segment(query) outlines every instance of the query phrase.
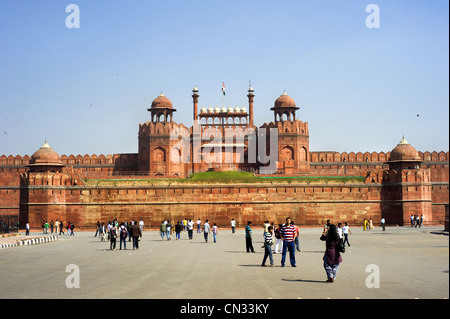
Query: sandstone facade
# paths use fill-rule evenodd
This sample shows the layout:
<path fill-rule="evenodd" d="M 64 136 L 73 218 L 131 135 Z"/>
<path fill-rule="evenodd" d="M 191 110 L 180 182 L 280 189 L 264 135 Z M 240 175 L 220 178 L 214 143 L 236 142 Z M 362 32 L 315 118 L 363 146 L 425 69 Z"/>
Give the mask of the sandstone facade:
<path fill-rule="evenodd" d="M 209 220 L 228 227 L 230 218 L 235 218 L 241 227 L 250 219 L 256 226 L 266 220 L 279 223 L 288 215 L 298 224 L 314 226 L 323 224 L 327 219 L 358 224 L 365 218 L 372 218 L 377 224 L 383 215 L 389 224 L 402 225 L 409 221 L 410 214 L 424 215 L 426 224 L 444 223 L 446 206 L 449 201 L 449 152 L 418 152 L 404 139 L 390 152 L 311 152 L 309 148 L 309 134 L 308 123 L 296 118 L 297 105 L 285 92 L 273 103 L 274 121 L 255 128 L 253 121 L 254 90 L 250 88 L 248 92 L 248 108 L 198 108 L 199 98 L 198 89 L 193 89 L 193 115 L 199 126 L 187 127 L 173 120 L 175 111 L 169 99 L 162 94 L 154 100 L 150 108 L 151 120 L 139 125 L 139 145 L 137 154 L 91 155 L 58 155 L 47 143 L 31 156 L 0 156 L 0 215 L 18 215 L 22 228 L 28 220 L 32 227 L 40 227 L 43 220 L 61 220 L 74 223 L 79 228 L 93 228 L 97 221 L 143 219 L 146 226 L 156 227 L 165 217 L 176 221 L 186 218 Z M 275 171 L 270 176 L 358 176 L 364 179 L 359 182 L 312 182 L 304 183 L 294 179 L 290 183 L 282 182 L 239 184 L 215 184 L 177 183 L 178 179 L 187 177 L 192 173 L 214 170 L 239 170 L 252 172 L 263 177 L 263 164 L 258 160 L 264 150 L 252 148 L 252 140 L 248 132 L 256 132 L 257 139 L 270 139 L 270 128 L 277 131 Z M 206 148 L 215 139 L 214 133 L 220 135 L 219 152 Z M 195 143 L 198 134 L 202 136 L 207 132 L 211 138 Z M 226 140 L 227 134 L 245 134 L 234 139 Z M 184 133 L 187 143 L 182 148 L 179 143 Z M 227 157 L 232 159 L 230 163 L 222 164 Z M 193 160 L 200 154 L 200 161 Z M 204 157 L 205 148 L 209 157 Z M 119 180 L 114 183 L 101 182 Z"/>

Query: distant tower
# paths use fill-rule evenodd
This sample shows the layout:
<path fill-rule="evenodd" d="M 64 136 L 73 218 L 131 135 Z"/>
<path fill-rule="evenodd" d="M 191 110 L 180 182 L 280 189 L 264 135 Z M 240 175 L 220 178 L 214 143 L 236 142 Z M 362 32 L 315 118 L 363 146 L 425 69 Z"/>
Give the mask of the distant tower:
<path fill-rule="evenodd" d="M 160 122 L 172 122 L 173 120 L 173 113 L 177 110 L 172 107 L 172 103 L 161 91 L 161 94 L 155 99 L 153 101 L 151 105 L 151 108 L 147 109 L 151 114 L 152 121 L 153 123 Z"/>
<path fill-rule="evenodd" d="M 284 91 L 282 95 L 276 100 L 274 106 L 271 110 L 274 111 L 274 120 L 275 122 L 284 121 L 284 117 L 286 114 L 287 120 L 288 121 L 295 121 L 296 117 L 296 110 L 300 109 L 296 106 L 296 105 L 294 100 Z"/>
<path fill-rule="evenodd" d="M 32 155 L 27 166 L 28 171 L 21 174 L 20 199 L 21 203 L 27 203 L 27 205 L 20 205 L 19 214 L 19 219 L 20 227 L 24 227 L 27 221 L 32 229 L 40 228 L 43 221 L 62 220 L 67 221 L 65 199 L 66 190 L 64 186 L 70 186 L 74 184 L 72 178 L 64 172 L 65 168 L 61 161 L 59 154 L 52 149 L 45 140 L 44 145 Z M 77 219 L 70 219 L 70 221 L 77 223 Z"/>
<path fill-rule="evenodd" d="M 249 103 L 249 125 L 250 127 L 254 127 L 253 107 L 254 95 L 253 93 L 254 91 L 252 87 L 253 86 L 250 86 L 248 92 L 249 94 L 247 95 Z"/>
<path fill-rule="evenodd" d="M 163 176 L 171 176 L 173 172 L 173 166 L 170 165 L 170 152 L 175 141 L 170 140 L 170 135 L 174 125 L 178 125 L 173 121 L 173 113 L 177 110 L 173 108 L 172 103 L 162 92 L 158 97 L 153 100 L 150 108 L 146 109 L 151 113 L 151 122 L 140 124 L 139 133 L 139 139 L 138 170 L 141 172 L 146 172 L 152 175 Z"/>
<path fill-rule="evenodd" d="M 274 123 L 267 125 L 269 127 L 278 129 L 278 173 L 287 175 L 301 173 L 308 173 L 310 169 L 309 150 L 309 138 L 308 123 L 296 119 L 296 111 L 300 108 L 296 106 L 294 101 L 285 91 L 281 96 L 277 98 L 271 110 L 274 111 Z"/>
<path fill-rule="evenodd" d="M 63 165 L 57 152 L 55 152 L 48 144 L 46 139 L 44 145 L 31 156 L 28 167 L 30 172 L 61 172 L 64 165 Z"/>
<path fill-rule="evenodd" d="M 431 209 L 431 184 L 430 169 L 425 169 L 421 167 L 421 159 L 417 150 L 411 145 L 403 137 L 399 144 L 390 152 L 390 157 L 388 161 L 389 169 L 383 172 L 383 187 L 381 193 L 382 204 L 381 208 L 382 212 L 388 223 L 400 225 L 409 225 L 411 215 L 423 215 L 425 222 L 430 221 L 432 216 Z"/>
<path fill-rule="evenodd" d="M 195 85 L 192 92 L 193 92 L 192 98 L 193 96 L 193 118 L 195 122 L 198 118 L 198 97 L 199 99 L 198 89 Z"/>

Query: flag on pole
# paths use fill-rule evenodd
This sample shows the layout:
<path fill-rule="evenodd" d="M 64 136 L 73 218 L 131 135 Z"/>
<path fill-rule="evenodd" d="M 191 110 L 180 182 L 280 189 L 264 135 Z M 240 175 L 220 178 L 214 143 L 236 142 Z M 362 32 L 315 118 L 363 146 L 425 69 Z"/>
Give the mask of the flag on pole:
<path fill-rule="evenodd" d="M 222 82 L 223 86 L 222 87 L 222 92 L 225 97 L 225 86 L 224 82 Z"/>

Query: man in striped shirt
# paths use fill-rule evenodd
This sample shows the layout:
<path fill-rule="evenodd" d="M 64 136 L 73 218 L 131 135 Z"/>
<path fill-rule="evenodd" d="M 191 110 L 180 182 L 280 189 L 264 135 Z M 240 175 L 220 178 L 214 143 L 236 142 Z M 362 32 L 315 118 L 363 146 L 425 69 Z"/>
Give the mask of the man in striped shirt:
<path fill-rule="evenodd" d="M 283 267 L 285 266 L 285 262 L 287 250 L 289 250 L 290 262 L 292 267 L 296 267 L 295 254 L 295 243 L 296 231 L 295 227 L 291 223 L 291 219 L 287 216 L 285 225 L 283 225 L 281 235 L 281 237 L 283 241 L 283 245 L 281 265 Z"/>

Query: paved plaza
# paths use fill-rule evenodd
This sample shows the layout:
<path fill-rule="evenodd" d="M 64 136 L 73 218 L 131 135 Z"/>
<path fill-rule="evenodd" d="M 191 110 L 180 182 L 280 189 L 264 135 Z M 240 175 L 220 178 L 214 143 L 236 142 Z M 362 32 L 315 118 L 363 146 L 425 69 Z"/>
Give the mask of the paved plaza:
<path fill-rule="evenodd" d="M 351 245 L 343 255 L 336 282 L 327 284 L 322 259 L 326 243 L 319 240 L 323 228 L 300 228 L 301 252 L 296 252 L 297 268 L 291 267 L 287 259 L 286 267 L 281 267 L 281 254 L 274 254 L 275 268 L 261 267 L 263 256 L 262 241 L 262 228 L 253 226 L 255 253 L 246 253 L 245 247 L 244 229 L 238 229 L 233 235 L 230 229 L 219 229 L 218 242 L 214 243 L 212 238 L 205 244 L 202 234 L 197 234 L 194 229 L 194 240 L 188 240 L 187 232 L 181 233 L 181 240 L 162 241 L 158 231 L 145 231 L 138 250 L 132 250 L 132 243 L 127 241 L 127 250 L 119 250 L 119 241 L 115 251 L 109 250 L 109 242 L 103 242 L 91 232 L 76 232 L 74 236 L 63 235 L 56 241 L 37 245 L 14 247 L 0 249 L 0 298 L 134 298 L 169 299 L 294 299 L 299 298 L 330 299 L 391 299 L 433 298 L 440 299 L 449 297 L 449 237 L 438 233 L 444 228 L 440 226 L 419 229 L 406 227 L 388 227 L 384 233 L 380 228 L 368 232 L 354 227 L 349 238 Z M 68 288 L 66 284 L 76 273 L 73 264 L 79 271 L 79 288 Z"/>

